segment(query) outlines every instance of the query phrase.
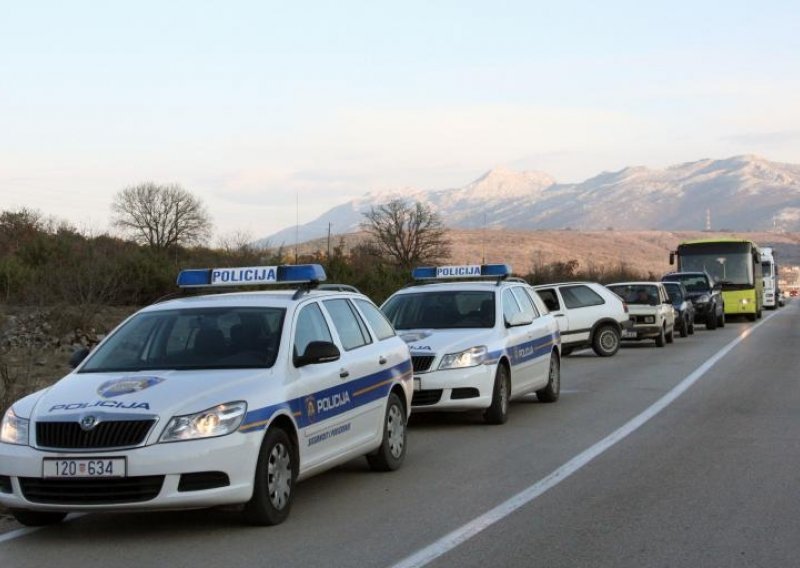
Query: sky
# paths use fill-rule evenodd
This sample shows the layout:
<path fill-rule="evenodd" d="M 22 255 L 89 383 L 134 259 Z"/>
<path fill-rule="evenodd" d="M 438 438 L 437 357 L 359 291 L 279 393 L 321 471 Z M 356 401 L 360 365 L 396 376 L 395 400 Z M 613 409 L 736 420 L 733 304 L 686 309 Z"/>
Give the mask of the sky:
<path fill-rule="evenodd" d="M 202 1 L 0 1 L 0 211 L 31 208 L 91 232 L 111 231 L 111 202 L 118 191 L 141 182 L 178 183 L 204 203 L 214 221 L 215 239 L 246 236 L 255 239 L 313 219 L 332 207 L 371 191 L 410 187 L 433 189 L 464 186 L 494 167 L 545 171 L 564 184 L 633 165 L 656 167 L 703 159 L 755 153 L 773 161 L 800 163 L 800 8 L 795 0 L 702 2 L 492 1 Z"/>

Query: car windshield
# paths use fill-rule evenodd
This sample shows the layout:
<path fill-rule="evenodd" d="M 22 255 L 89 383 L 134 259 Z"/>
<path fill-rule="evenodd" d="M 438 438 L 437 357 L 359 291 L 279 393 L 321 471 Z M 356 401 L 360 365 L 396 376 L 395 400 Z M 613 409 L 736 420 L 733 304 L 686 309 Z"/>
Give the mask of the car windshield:
<path fill-rule="evenodd" d="M 613 285 L 609 286 L 610 290 L 620 296 L 623 300 L 629 304 L 648 305 L 657 305 L 659 302 L 658 288 L 654 285 L 640 284 L 629 284 L 627 285 Z"/>
<path fill-rule="evenodd" d="M 285 310 L 281 308 L 228 307 L 224 308 L 200 308 L 146 312 L 135 315 L 120 328 L 88 358 L 80 372 L 131 372 L 143 370 L 164 370 L 258 368 L 269 368 L 274 364 L 279 345 Z"/>
<path fill-rule="evenodd" d="M 492 328 L 495 324 L 495 293 L 490 291 L 429 291 L 417 293 L 398 294 L 387 301 L 381 309 L 397 330 L 426 328 L 439 329 L 466 328 Z"/>
<path fill-rule="evenodd" d="M 681 282 L 688 292 L 708 292 L 710 289 L 707 278 L 702 274 L 677 274 L 668 276 L 669 280 Z"/>

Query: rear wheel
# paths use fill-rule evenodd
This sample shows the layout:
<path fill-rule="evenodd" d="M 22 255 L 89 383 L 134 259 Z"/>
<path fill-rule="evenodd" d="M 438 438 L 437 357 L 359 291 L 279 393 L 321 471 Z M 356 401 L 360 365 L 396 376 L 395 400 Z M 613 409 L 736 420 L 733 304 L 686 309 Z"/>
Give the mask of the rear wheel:
<path fill-rule="evenodd" d="M 398 396 L 394 393 L 390 393 L 384 423 L 384 432 L 381 445 L 376 452 L 366 455 L 369 467 L 375 471 L 392 471 L 398 469 L 404 460 L 406 452 L 406 416 L 404 408 Z"/>
<path fill-rule="evenodd" d="M 497 425 L 505 423 L 508 417 L 508 410 L 510 395 L 510 376 L 509 371 L 504 364 L 499 364 L 496 373 L 491 406 L 484 412 L 484 418 L 487 423 Z"/>
<path fill-rule="evenodd" d="M 688 317 L 684 316 L 682 319 L 679 331 L 680 335 L 680 337 L 687 337 L 689 333 L 689 328 Z"/>
<path fill-rule="evenodd" d="M 592 342 L 592 348 L 597 355 L 603 357 L 613 356 L 620 349 L 620 334 L 618 330 L 612 326 L 608 325 L 604 325 L 596 330 Z"/>
<path fill-rule="evenodd" d="M 689 335 L 693 335 L 695 331 L 695 325 L 693 320 L 688 326 L 688 333 Z"/>
<path fill-rule="evenodd" d="M 244 514 L 246 521 L 252 524 L 265 526 L 276 525 L 284 521 L 289 515 L 294 493 L 294 487 L 298 470 L 297 458 L 288 435 L 282 428 L 271 428 L 263 440 L 255 473 L 253 494 L 249 502 L 245 505 Z"/>
<path fill-rule="evenodd" d="M 67 513 L 63 512 L 47 512 L 27 510 L 17 509 L 11 509 L 12 516 L 21 524 L 32 527 L 46 526 L 56 524 L 60 522 L 66 517 Z"/>
<path fill-rule="evenodd" d="M 547 403 L 551 403 L 558 400 L 560 393 L 560 362 L 555 352 L 552 352 L 551 355 L 548 382 L 547 386 L 537 391 L 536 394 L 539 401 Z"/>
<path fill-rule="evenodd" d="M 709 313 L 706 317 L 706 327 L 708 330 L 712 330 L 716 329 L 718 321 L 718 317 L 716 315 L 716 311 Z"/>

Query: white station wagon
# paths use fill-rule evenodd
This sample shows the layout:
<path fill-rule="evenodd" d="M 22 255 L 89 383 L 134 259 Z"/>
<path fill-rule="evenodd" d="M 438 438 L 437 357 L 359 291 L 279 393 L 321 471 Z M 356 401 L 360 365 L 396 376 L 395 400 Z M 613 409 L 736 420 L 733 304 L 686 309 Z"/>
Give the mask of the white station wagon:
<path fill-rule="evenodd" d="M 0 438 L 0 500 L 23 525 L 42 525 L 60 522 L 68 512 L 202 507 L 241 503 L 246 521 L 265 526 L 282 522 L 290 512 L 295 482 L 363 454 L 375 470 L 393 470 L 400 466 L 406 454 L 406 421 L 411 409 L 412 367 L 408 348 L 375 305 L 360 293 L 314 290 L 315 284 L 326 277 L 320 265 L 302 265 L 183 271 L 177 283 L 186 287 L 302 283 L 299 290 L 254 291 L 186 297 L 152 305 L 128 318 L 62 380 L 13 404 L 3 417 Z"/>
<path fill-rule="evenodd" d="M 487 423 L 500 424 L 506 421 L 510 399 L 535 392 L 541 402 L 555 402 L 560 394 L 560 339 L 558 326 L 527 283 L 507 279 L 512 270 L 506 265 L 468 265 L 416 268 L 411 275 L 420 283 L 395 292 L 381 307 L 401 337 L 409 343 L 414 369 L 414 395 L 412 404 L 413 412 L 483 410 Z M 475 279 L 491 277 L 491 282 Z"/>

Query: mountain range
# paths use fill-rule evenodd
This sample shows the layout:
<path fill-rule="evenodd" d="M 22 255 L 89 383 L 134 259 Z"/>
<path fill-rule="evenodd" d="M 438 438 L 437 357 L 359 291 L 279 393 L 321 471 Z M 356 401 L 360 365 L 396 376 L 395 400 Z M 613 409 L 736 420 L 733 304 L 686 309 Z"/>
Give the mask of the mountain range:
<path fill-rule="evenodd" d="M 800 165 L 775 162 L 751 154 L 718 160 L 707 159 L 658 169 L 636 166 L 613 172 L 605 172 L 579 183 L 562 184 L 546 173 L 534 171 L 519 172 L 504 168 L 493 169 L 462 188 L 427 190 L 411 188 L 369 193 L 331 209 L 309 223 L 280 231 L 256 242 L 264 246 L 277 246 L 303 242 L 324 236 L 330 223 L 337 235 L 358 231 L 364 219 L 363 213 L 396 198 L 425 203 L 440 215 L 447 227 L 462 229 L 548 230 L 569 229 L 585 231 L 602 230 L 658 230 L 679 231 L 707 229 L 733 231 L 800 231 Z"/>

